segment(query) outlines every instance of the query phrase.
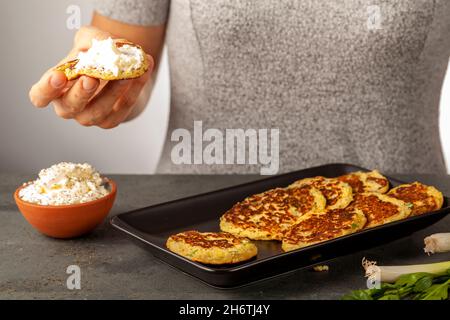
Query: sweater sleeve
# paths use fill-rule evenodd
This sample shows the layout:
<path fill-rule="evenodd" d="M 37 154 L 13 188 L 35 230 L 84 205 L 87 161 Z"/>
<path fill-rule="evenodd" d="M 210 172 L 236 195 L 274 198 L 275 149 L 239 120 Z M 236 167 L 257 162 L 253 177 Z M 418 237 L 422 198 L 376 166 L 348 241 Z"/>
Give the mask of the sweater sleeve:
<path fill-rule="evenodd" d="M 170 0 L 94 0 L 94 10 L 103 16 L 129 24 L 149 26 L 160 25 L 166 22 L 168 15 Z"/>

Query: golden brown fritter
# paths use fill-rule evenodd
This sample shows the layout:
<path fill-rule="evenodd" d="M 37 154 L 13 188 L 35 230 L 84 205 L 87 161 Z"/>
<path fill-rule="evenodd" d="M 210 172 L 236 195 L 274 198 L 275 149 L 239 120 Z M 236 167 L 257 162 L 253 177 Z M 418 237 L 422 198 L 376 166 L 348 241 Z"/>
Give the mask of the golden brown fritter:
<path fill-rule="evenodd" d="M 372 193 L 362 193 L 356 194 L 353 202 L 350 206 L 361 210 L 366 215 L 367 221 L 365 228 L 369 228 L 381 225 L 408 217 L 411 213 L 411 209 L 407 206 L 405 202 L 384 194 L 374 192 Z"/>
<path fill-rule="evenodd" d="M 304 247 L 353 233 L 363 228 L 366 222 L 366 217 L 362 211 L 353 207 L 346 207 L 348 208 L 329 210 L 320 214 L 313 214 L 303 219 L 298 223 L 291 227 L 286 233 L 282 243 L 282 249 L 285 251 L 289 251 Z"/>
<path fill-rule="evenodd" d="M 368 172 L 364 172 L 360 171 L 341 176 L 336 179 L 348 183 L 352 188 L 354 193 L 373 192 L 386 193 L 389 188 L 389 182 L 387 178 L 380 174 L 377 170 L 375 170 Z"/>
<path fill-rule="evenodd" d="M 308 178 L 302 179 L 297 181 L 290 185 L 290 187 L 299 187 L 307 185 L 313 186 L 321 192 L 325 196 L 327 205 L 326 209 L 336 209 L 345 208 L 352 201 L 353 197 L 352 189 L 350 185 L 344 182 L 331 178 L 320 177 Z"/>
<path fill-rule="evenodd" d="M 249 259 L 257 255 L 257 247 L 249 240 L 245 238 L 238 238 L 231 234 L 223 232 L 210 232 L 186 231 L 169 237 L 166 244 L 168 249 L 191 260 L 207 264 L 229 264 L 241 262 Z"/>
<path fill-rule="evenodd" d="M 84 75 L 103 80 L 109 80 L 107 81 L 116 80 L 131 79 L 141 77 L 148 69 L 150 64 L 146 55 L 142 48 L 138 45 L 133 43 L 117 41 L 115 46 L 120 47 L 126 45 L 134 46 L 140 49 L 143 53 L 144 60 L 141 67 L 137 69 L 126 71 L 120 70 L 118 75 L 114 75 L 113 73 L 103 70 L 96 69 L 92 68 L 87 68 L 76 70 L 75 68 L 78 62 L 78 58 L 64 63 L 60 65 L 55 68 L 56 70 L 64 72 L 68 80 L 72 80 L 76 79 L 81 76 Z"/>
<path fill-rule="evenodd" d="M 434 187 L 425 185 L 418 182 L 415 182 L 410 184 L 404 184 L 391 189 L 388 193 L 390 196 L 404 201 L 412 207 L 412 216 L 423 214 L 437 210 L 441 208 L 443 204 L 443 196 L 441 192 Z"/>
<path fill-rule="evenodd" d="M 256 240 L 281 240 L 285 231 L 293 224 L 296 223 L 301 216 L 316 212 L 323 211 L 325 207 L 325 198 L 318 190 L 310 186 L 305 186 L 297 188 L 276 188 L 263 193 L 251 196 L 236 204 L 221 217 L 220 222 L 220 226 L 221 230 L 240 236 Z"/>

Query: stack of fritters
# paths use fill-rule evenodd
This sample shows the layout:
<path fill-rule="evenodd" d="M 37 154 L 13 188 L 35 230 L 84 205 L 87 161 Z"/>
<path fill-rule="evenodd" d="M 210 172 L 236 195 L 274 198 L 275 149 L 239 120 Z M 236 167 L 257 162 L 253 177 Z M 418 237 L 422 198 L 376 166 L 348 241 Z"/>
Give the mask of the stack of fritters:
<path fill-rule="evenodd" d="M 221 217 L 221 230 L 240 236 L 247 237 L 254 240 L 281 240 L 283 250 L 288 251 L 300 248 L 356 232 L 364 228 L 369 228 L 406 218 L 412 214 L 419 214 L 436 210 L 442 206 L 443 198 L 441 193 L 434 188 L 417 183 L 396 187 L 387 194 L 389 187 L 389 180 L 375 170 L 370 172 L 355 172 L 335 178 L 315 177 L 298 180 L 286 188 L 278 188 L 248 198 L 234 206 Z M 314 192 L 315 197 L 306 196 L 307 191 Z M 294 194 L 302 194 L 301 201 Z M 317 192 L 323 195 L 325 202 L 320 197 Z"/>
<path fill-rule="evenodd" d="M 290 251 L 353 233 L 362 229 L 375 227 L 411 216 L 422 214 L 440 209 L 443 204 L 443 194 L 435 188 L 416 182 L 395 187 L 389 191 L 389 180 L 375 170 L 370 172 L 355 172 L 335 178 L 317 177 L 301 179 L 284 188 L 275 188 L 262 193 L 250 196 L 235 205 L 220 217 L 220 228 L 222 233 L 202 233 L 191 231 L 170 237 L 167 243 L 169 249 L 193 260 L 205 263 L 233 263 L 246 260 L 256 255 L 256 247 L 247 240 L 275 240 L 282 241 L 282 250 Z"/>

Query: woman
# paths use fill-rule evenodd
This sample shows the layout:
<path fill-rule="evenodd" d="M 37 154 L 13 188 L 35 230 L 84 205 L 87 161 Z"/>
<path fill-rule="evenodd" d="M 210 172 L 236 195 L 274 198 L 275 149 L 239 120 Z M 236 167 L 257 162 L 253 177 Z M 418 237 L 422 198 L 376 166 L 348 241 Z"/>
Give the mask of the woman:
<path fill-rule="evenodd" d="M 73 49 L 67 59 L 88 48 L 93 38 L 105 38 L 111 35 L 138 43 L 154 58 L 155 68 L 139 79 L 109 83 L 100 90 L 97 79 L 82 77 L 74 83 L 67 83 L 63 74 L 49 70 L 30 91 L 30 99 L 38 108 L 53 102 L 57 116 L 74 119 L 83 125 L 111 128 L 138 115 L 146 104 L 164 42 L 168 43 L 171 84 L 171 108 L 168 135 L 158 171 L 162 173 L 244 173 L 259 172 L 259 166 L 250 164 L 205 164 L 202 160 L 183 165 L 173 160 L 173 148 L 177 141 L 171 141 L 175 129 L 184 128 L 193 131 L 195 121 L 201 121 L 203 128 L 213 128 L 223 132 L 228 128 L 279 130 L 280 172 L 332 162 L 347 162 L 391 172 L 446 172 L 439 135 L 439 96 L 449 57 L 450 45 L 450 2 L 445 0 L 425 1 L 388 0 L 384 1 L 362 0 L 345 1 L 335 0 L 316 1 L 310 0 L 259 1 L 231 0 L 104 0 L 97 3 L 91 26 L 82 28 L 76 35 Z"/>

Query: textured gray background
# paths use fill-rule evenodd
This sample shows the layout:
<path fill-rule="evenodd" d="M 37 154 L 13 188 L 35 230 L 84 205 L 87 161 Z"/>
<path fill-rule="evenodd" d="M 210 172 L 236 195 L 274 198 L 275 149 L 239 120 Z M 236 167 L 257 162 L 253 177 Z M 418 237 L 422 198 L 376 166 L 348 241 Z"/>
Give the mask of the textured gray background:
<path fill-rule="evenodd" d="M 0 145 L 2 149 L 0 156 L 0 171 L 19 172 L 34 172 L 53 163 L 63 160 L 90 162 L 104 172 L 131 173 L 152 173 L 156 165 L 165 133 L 168 107 L 167 67 L 165 63 L 160 73 L 163 81 L 155 91 L 150 108 L 137 120 L 113 130 L 107 131 L 95 128 L 84 128 L 71 121 L 67 121 L 57 118 L 51 109 L 41 110 L 34 109 L 28 101 L 28 91 L 33 82 L 38 79 L 42 72 L 60 59 L 70 48 L 74 31 L 66 29 L 66 8 L 73 4 L 81 6 L 83 23 L 89 23 L 91 11 L 91 0 L 31 0 L 16 0 L 14 1 L 2 1 L 0 13 L 0 35 L 3 42 L 0 64 L 3 76 L 0 91 L 2 102 L 0 109 Z M 444 147 L 448 158 L 450 154 L 450 82 L 448 79 L 441 105 L 447 107 L 442 109 L 441 125 Z"/>
<path fill-rule="evenodd" d="M 83 127 L 71 120 L 64 120 L 57 117 L 51 107 L 44 109 L 35 109 L 28 100 L 28 90 L 41 75 L 46 70 L 58 62 L 69 51 L 76 31 L 67 29 L 66 20 L 69 16 L 66 12 L 68 5 L 79 5 L 82 10 L 82 24 L 90 23 L 92 4 L 90 0 L 16 0 L 1 2 L 0 17 L 0 35 L 2 51 L 0 65 L 3 75 L 0 88 L 1 103 L 0 110 L 0 172 L 36 172 L 40 169 L 62 160 L 90 162 L 103 172 L 152 173 L 159 158 L 167 124 L 169 96 L 167 61 L 163 61 L 160 80 L 155 89 L 157 93 L 149 107 L 140 118 L 111 130 Z"/>

